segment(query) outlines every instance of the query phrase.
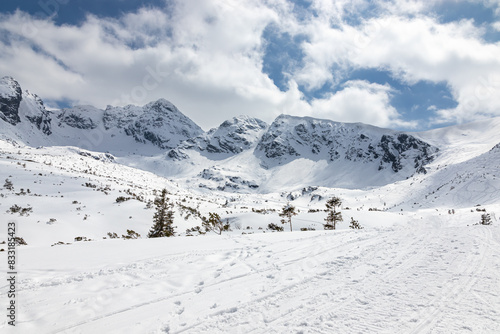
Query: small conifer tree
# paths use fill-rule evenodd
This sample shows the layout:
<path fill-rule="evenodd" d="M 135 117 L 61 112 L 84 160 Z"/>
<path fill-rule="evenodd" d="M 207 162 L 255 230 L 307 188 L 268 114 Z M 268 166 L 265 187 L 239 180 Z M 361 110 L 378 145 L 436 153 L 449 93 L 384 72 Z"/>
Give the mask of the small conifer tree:
<path fill-rule="evenodd" d="M 327 218 L 325 218 L 326 224 L 324 224 L 324 229 L 327 230 L 335 230 L 336 228 L 337 223 L 343 221 L 342 215 L 340 211 L 338 212 L 336 211 L 336 207 L 341 207 L 342 203 L 341 199 L 337 197 L 332 197 L 331 199 L 327 200 L 326 204 L 328 215 L 327 213 Z"/>
<path fill-rule="evenodd" d="M 273 223 L 269 223 L 271 224 L 268 224 L 268 229 L 273 230 L 271 231 L 276 231 L 280 232 L 284 230 L 285 229 L 281 226 L 279 226 Z"/>
<path fill-rule="evenodd" d="M 14 189 L 12 181 L 8 179 L 5 179 L 5 182 L 3 187 L 8 190 L 11 191 L 15 190 Z"/>
<path fill-rule="evenodd" d="M 348 226 L 352 229 L 363 229 L 363 228 L 359 223 L 359 222 L 352 217 L 351 216 L 350 226 Z"/>
<path fill-rule="evenodd" d="M 279 214 L 280 217 L 283 217 L 283 219 L 281 219 L 281 223 L 284 224 L 288 222 L 290 226 L 290 230 L 292 233 L 292 217 L 296 215 L 297 215 L 297 213 L 294 206 L 293 206 L 289 203 L 288 203 L 282 208 L 282 212 L 280 213 Z"/>
<path fill-rule="evenodd" d="M 202 226 L 205 228 L 206 232 L 212 231 L 221 235 L 223 231 L 229 231 L 230 226 L 229 223 L 225 224 L 223 223 L 219 214 L 210 212 L 209 214 L 209 218 L 208 219 L 204 217 L 203 219 Z"/>
<path fill-rule="evenodd" d="M 483 225 L 491 225 L 492 221 L 490 215 L 487 213 L 485 213 L 481 215 L 481 220 L 480 224 Z"/>
<path fill-rule="evenodd" d="M 148 238 L 166 237 L 170 237 L 175 235 L 173 223 L 173 210 L 172 212 L 173 205 L 167 196 L 168 193 L 166 189 L 163 189 L 161 195 L 155 198 L 154 203 L 156 210 L 153 218 L 154 224 L 152 228 L 148 234 Z"/>
<path fill-rule="evenodd" d="M 122 235 L 122 238 L 125 239 L 137 239 L 141 237 L 141 235 L 133 230 L 131 230 L 127 229 L 127 235 Z"/>

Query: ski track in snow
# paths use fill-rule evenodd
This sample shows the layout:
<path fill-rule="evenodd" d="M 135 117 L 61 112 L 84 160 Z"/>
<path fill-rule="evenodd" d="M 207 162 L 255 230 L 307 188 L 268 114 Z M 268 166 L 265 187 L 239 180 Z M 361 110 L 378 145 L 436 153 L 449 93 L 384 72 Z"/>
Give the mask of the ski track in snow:
<path fill-rule="evenodd" d="M 26 309 L 26 333 L 88 333 L 93 332 L 122 333 L 305 333 L 492 333 L 499 330 L 499 290 L 500 246 L 497 227 L 470 226 L 468 235 L 445 223 L 431 221 L 418 225 L 368 231 L 306 232 L 298 238 L 291 239 L 292 234 L 270 234 L 258 236 L 237 236 L 225 240 L 232 243 L 232 247 L 186 252 L 152 257 L 99 269 L 69 274 L 57 279 L 43 278 L 36 280 L 37 272 L 29 273 L 31 277 L 22 281 L 20 294 Z"/>

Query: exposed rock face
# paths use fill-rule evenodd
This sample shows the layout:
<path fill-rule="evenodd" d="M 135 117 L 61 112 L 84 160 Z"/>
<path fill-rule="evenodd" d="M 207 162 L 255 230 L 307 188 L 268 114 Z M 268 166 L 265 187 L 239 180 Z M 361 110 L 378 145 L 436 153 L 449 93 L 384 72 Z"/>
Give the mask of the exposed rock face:
<path fill-rule="evenodd" d="M 200 184 L 200 187 L 220 190 L 221 191 L 236 191 L 242 189 L 256 189 L 260 187 L 256 182 L 251 180 L 247 180 L 239 176 L 231 175 L 217 167 L 212 167 L 203 170 L 198 176 L 200 178 L 204 180 L 212 181 L 215 186 L 212 188 L 204 184 Z"/>
<path fill-rule="evenodd" d="M 142 106 L 108 107 L 104 110 L 89 106 L 79 106 L 53 111 L 46 110 L 42 100 L 37 95 L 22 90 L 18 83 L 10 77 L 0 79 L 0 126 L 4 127 L 9 135 L 28 138 L 27 143 L 39 145 L 69 145 L 118 154 L 135 154 L 148 147 L 148 152 L 158 152 L 158 148 L 165 150 L 165 166 L 171 169 L 173 174 L 187 169 L 201 186 L 213 189 L 232 191 L 260 191 L 273 182 L 282 182 L 285 186 L 294 180 L 295 174 L 308 178 L 307 182 L 337 184 L 347 187 L 379 185 L 404 179 L 416 173 L 427 173 L 426 166 L 437 156 L 438 148 L 419 138 L 427 138 L 409 133 L 379 128 L 359 123 L 352 124 L 312 118 L 281 115 L 270 125 L 258 119 L 246 116 L 238 116 L 224 122 L 218 127 L 205 132 L 167 100 L 161 99 Z M 492 149 L 493 153 L 499 151 L 499 144 Z M 100 140 L 101 145 L 89 145 Z M 136 145 L 134 141 L 145 145 Z"/>
<path fill-rule="evenodd" d="M 36 128 L 46 135 L 50 135 L 52 133 L 51 126 L 51 119 L 50 112 L 46 110 L 42 100 L 35 94 L 33 94 L 28 91 L 23 92 L 18 82 L 11 77 L 4 77 L 0 79 L 0 119 L 12 125 L 16 125 L 20 123 L 25 119 L 32 123 Z"/>
<path fill-rule="evenodd" d="M 297 117 L 281 115 L 273 123 L 262 137 L 254 153 L 262 160 L 262 165 L 268 168 L 278 165 L 285 164 L 298 158 L 306 158 L 312 160 L 326 160 L 332 162 L 341 159 L 363 163 L 375 161 L 379 163 L 379 171 L 389 167 L 395 172 L 399 172 L 404 166 L 411 165 L 415 172 L 421 173 L 425 172 L 424 166 L 433 160 L 433 155 L 438 149 L 408 134 L 378 128 L 361 124 L 349 124 L 317 119 L 306 117 Z"/>
<path fill-rule="evenodd" d="M 57 116 L 59 126 L 62 126 L 66 125 L 73 128 L 88 130 L 97 128 L 98 124 L 102 122 L 102 111 L 99 110 L 91 106 L 78 106 L 73 108 L 67 109 L 62 109 L 60 113 Z M 96 113 L 101 114 L 99 118 L 95 116 Z"/>
<path fill-rule="evenodd" d="M 170 149 L 176 147 L 181 142 L 190 138 L 195 137 L 203 133 L 203 130 L 191 120 L 180 112 L 173 104 L 163 98 L 140 107 L 130 105 L 125 107 L 114 107 L 108 106 L 104 112 L 103 122 L 106 129 L 110 129 L 114 127 L 121 129 L 129 136 L 132 136 L 136 141 L 144 143 L 149 142 L 163 149 Z"/>
<path fill-rule="evenodd" d="M 240 153 L 253 147 L 258 141 L 263 132 L 268 126 L 266 123 L 258 119 L 245 116 L 238 116 L 224 122 L 217 128 L 212 129 L 207 133 L 188 140 L 182 143 L 179 147 L 174 150 L 170 151 L 168 156 L 173 159 L 179 160 L 189 158 L 185 152 L 189 150 L 194 150 L 199 152 L 203 155 L 215 159 L 226 158 Z"/>
<path fill-rule="evenodd" d="M 46 110 L 43 101 L 35 94 L 30 93 L 28 90 L 23 93 L 23 101 L 21 102 L 25 104 L 24 112 L 26 119 L 32 123 L 39 130 L 44 134 L 48 136 L 48 135 L 52 134 L 51 122 L 52 120 L 51 112 Z"/>
<path fill-rule="evenodd" d="M 413 159 L 415 171 L 419 173 L 426 173 L 424 166 L 433 160 L 434 156 L 432 155 L 438 150 L 430 145 L 412 136 L 403 133 L 395 136 L 387 135 L 383 135 L 377 146 L 381 149 L 383 153 L 379 169 L 384 168 L 383 164 L 389 164 L 394 172 L 398 172 L 403 168 L 403 164 L 409 162 Z M 378 156 L 378 152 L 373 152 L 373 156 Z"/>
<path fill-rule="evenodd" d="M 11 77 L 4 77 L 0 79 L 0 118 L 5 121 L 13 125 L 18 124 L 21 120 L 19 114 L 19 108 L 22 98 L 22 91 L 20 86 L 18 82 Z"/>

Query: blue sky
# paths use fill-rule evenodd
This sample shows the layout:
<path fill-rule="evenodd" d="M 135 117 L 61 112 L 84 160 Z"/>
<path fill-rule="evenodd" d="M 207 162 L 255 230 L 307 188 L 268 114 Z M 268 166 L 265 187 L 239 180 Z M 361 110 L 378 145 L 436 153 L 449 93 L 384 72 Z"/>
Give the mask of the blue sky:
<path fill-rule="evenodd" d="M 100 0 L 62 0 L 28 1 L 7 0 L 0 3 L 0 75 L 12 75 L 26 89 L 36 93 L 51 107 L 68 107 L 79 104 L 91 104 L 104 109 L 108 105 L 144 104 L 159 98 L 166 98 L 205 129 L 216 126 L 228 118 L 244 113 L 270 122 L 281 113 L 331 119 L 336 121 L 361 122 L 402 130 L 423 130 L 500 115 L 500 5 L 495 0 L 442 0 L 430 1 L 408 0 L 373 1 L 281 0 L 242 1 L 232 0 Z"/>

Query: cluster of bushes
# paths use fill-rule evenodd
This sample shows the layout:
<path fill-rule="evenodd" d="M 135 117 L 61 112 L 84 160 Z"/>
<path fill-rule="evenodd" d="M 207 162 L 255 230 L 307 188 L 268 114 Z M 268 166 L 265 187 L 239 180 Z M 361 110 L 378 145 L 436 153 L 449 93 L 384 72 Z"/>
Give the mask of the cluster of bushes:
<path fill-rule="evenodd" d="M 141 235 L 133 230 L 126 229 L 127 233 L 126 235 L 122 235 L 121 238 L 126 239 L 137 239 L 141 237 Z M 113 232 L 108 232 L 107 235 L 110 239 L 116 239 L 120 238 L 117 233 Z M 106 238 L 105 236 L 104 238 Z"/>
<path fill-rule="evenodd" d="M 28 206 L 28 207 L 23 208 L 18 205 L 12 205 L 7 211 L 7 213 L 16 214 L 14 213 L 19 213 L 21 217 L 22 216 L 29 216 L 29 214 L 33 212 L 33 208 Z"/>
<path fill-rule="evenodd" d="M 120 197 L 117 197 L 115 201 L 117 202 L 115 203 L 121 203 L 127 201 L 131 199 L 130 197 L 118 196 Z"/>

